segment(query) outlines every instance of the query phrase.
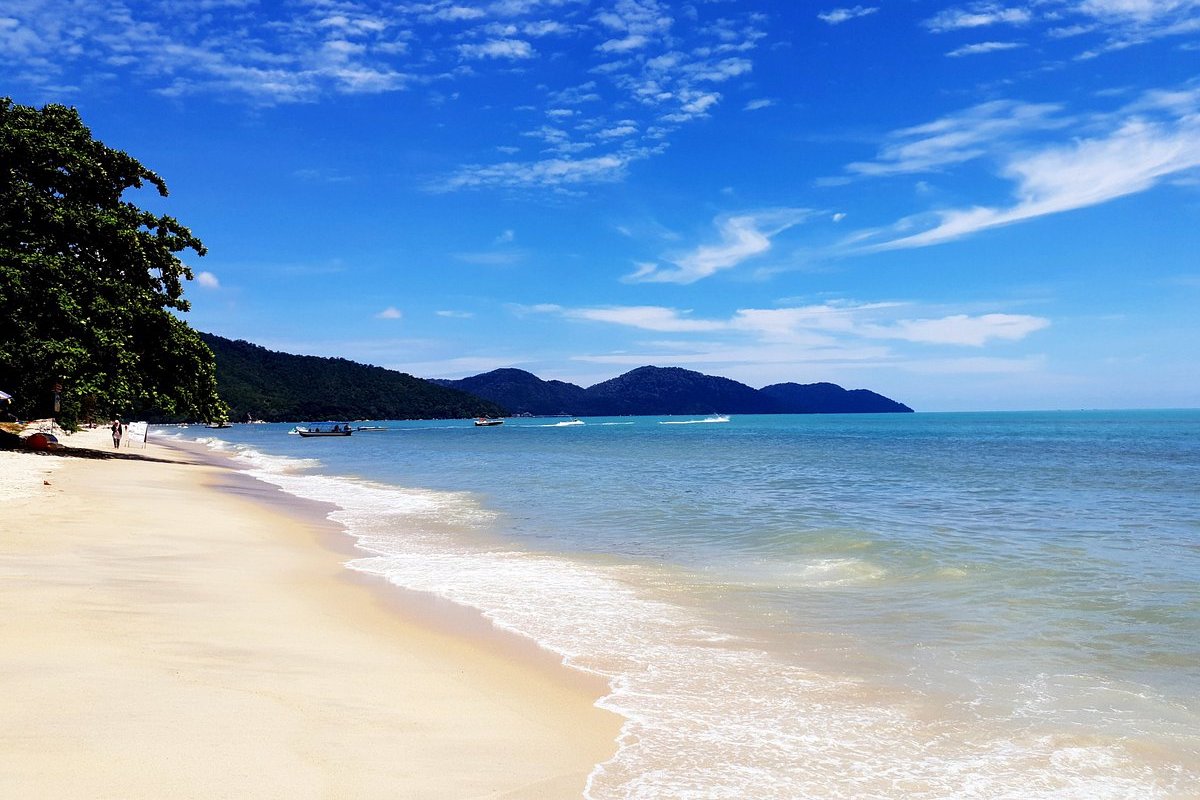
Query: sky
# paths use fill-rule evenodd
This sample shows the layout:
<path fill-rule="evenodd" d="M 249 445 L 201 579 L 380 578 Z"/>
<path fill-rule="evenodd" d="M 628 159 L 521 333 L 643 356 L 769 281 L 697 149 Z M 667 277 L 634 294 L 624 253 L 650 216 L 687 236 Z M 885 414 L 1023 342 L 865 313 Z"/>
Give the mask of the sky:
<path fill-rule="evenodd" d="M 857 5 L 795 1 L 494 0 L 490 2 L 5 0 L 0 6 L 0 91 L 22 105 L 75 105 L 97 138 L 131 154 L 166 180 L 170 197 L 135 190 L 127 199 L 183 221 L 206 244 L 207 256 L 185 255 L 194 328 L 288 352 L 349 358 L 426 377 L 463 377 L 505 366 L 587 386 L 643 365 L 678 366 L 761 386 L 788 381 L 873 389 L 922 411 L 1200 406 L 1200 0 L 879 1 Z"/>

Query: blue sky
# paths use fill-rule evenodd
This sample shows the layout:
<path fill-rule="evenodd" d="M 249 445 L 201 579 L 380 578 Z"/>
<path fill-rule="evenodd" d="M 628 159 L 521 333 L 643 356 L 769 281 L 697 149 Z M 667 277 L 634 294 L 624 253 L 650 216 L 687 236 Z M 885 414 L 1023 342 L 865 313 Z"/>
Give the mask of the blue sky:
<path fill-rule="evenodd" d="M 952 3 L 917 0 L 873 4 L 544 0 L 453 2 L 7 0 L 0 9 L 0 90 L 23 104 L 75 104 L 100 140 L 131 153 L 166 178 L 172 196 L 133 198 L 187 223 L 209 248 L 188 290 L 195 328 L 292 352 L 346 357 L 429 377 L 459 377 L 509 365 L 586 386 L 644 364 L 679 366 L 761 385 L 825 380 L 879 391 L 923 410 L 1200 406 L 1200 0 L 1045 0 Z"/>

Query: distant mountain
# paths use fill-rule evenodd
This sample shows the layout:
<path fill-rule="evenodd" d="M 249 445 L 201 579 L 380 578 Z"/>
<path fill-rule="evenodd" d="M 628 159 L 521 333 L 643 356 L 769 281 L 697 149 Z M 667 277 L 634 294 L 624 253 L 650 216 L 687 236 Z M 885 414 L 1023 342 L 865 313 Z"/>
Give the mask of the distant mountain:
<path fill-rule="evenodd" d="M 592 413 L 611 415 L 736 413 L 740 414 L 771 413 L 776 410 L 773 403 L 751 387 L 726 378 L 710 376 L 677 367 L 667 368 L 644 366 L 607 381 L 594 385 L 585 391 Z"/>
<path fill-rule="evenodd" d="M 909 413 L 914 410 L 903 404 L 866 389 L 847 390 L 836 384 L 822 382 L 810 384 L 782 383 L 767 386 L 758 391 L 775 403 L 780 413 Z"/>
<path fill-rule="evenodd" d="M 468 392 L 502 406 L 514 414 L 547 415 L 569 415 L 582 414 L 586 404 L 584 389 L 576 385 L 556 380 L 546 381 L 526 371 L 512 368 L 505 368 L 459 380 L 433 379 L 434 383 Z"/>
<path fill-rule="evenodd" d="M 248 416 L 268 421 L 449 418 L 505 415 L 506 409 L 474 395 L 395 371 L 342 359 L 295 355 L 272 351 L 252 343 L 201 333 L 202 340 L 213 350 L 216 360 L 218 394 L 230 406 L 232 421 L 244 421 Z"/>
<path fill-rule="evenodd" d="M 501 369 L 459 380 L 436 379 L 437 384 L 462 390 L 505 407 L 514 413 L 537 415 L 620 415 L 798 413 L 817 413 L 912 412 L 911 408 L 868 390 L 848 390 L 831 383 L 801 385 L 793 383 L 778 384 L 759 390 L 732 380 L 683 369 L 644 366 L 586 389 L 560 381 L 545 381 L 526 371 L 515 369 Z"/>

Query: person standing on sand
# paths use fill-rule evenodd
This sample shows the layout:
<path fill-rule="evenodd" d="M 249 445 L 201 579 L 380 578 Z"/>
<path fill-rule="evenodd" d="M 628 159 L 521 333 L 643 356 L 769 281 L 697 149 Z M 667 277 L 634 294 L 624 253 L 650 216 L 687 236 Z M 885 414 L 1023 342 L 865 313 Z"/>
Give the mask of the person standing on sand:
<path fill-rule="evenodd" d="M 120 420 L 114 420 L 111 426 L 112 435 L 114 448 L 119 448 L 122 435 L 122 425 Z"/>

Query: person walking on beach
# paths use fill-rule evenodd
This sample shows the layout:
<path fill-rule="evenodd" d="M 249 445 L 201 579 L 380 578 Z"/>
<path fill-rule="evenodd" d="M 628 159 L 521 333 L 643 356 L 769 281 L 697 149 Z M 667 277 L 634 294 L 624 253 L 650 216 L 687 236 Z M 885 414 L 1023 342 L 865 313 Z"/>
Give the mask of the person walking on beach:
<path fill-rule="evenodd" d="M 111 429 L 114 447 L 119 449 L 122 435 L 122 425 L 119 419 L 112 422 Z"/>

